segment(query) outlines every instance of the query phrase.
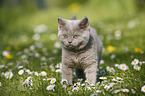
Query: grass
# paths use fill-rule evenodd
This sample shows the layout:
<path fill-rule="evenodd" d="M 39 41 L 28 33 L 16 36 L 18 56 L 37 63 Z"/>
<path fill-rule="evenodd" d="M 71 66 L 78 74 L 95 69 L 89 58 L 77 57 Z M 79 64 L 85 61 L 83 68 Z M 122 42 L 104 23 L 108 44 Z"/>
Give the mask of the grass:
<path fill-rule="evenodd" d="M 144 12 L 139 12 L 135 6 L 134 0 L 123 1 L 112 1 L 114 0 L 106 1 L 97 1 L 93 0 L 83 5 L 77 3 L 77 11 L 73 12 L 73 7 L 69 8 L 52 8 L 45 10 L 40 10 L 32 9 L 28 11 L 23 8 L 15 9 L 10 10 L 9 8 L 0 8 L 1 17 L 0 20 L 0 65 L 4 65 L 0 67 L 0 80 L 1 84 L 0 89 L 0 95 L 5 96 L 34 95 L 38 96 L 43 95 L 61 96 L 70 95 L 84 95 L 88 96 L 96 93 L 100 96 L 107 95 L 134 96 L 143 96 L 145 93 L 140 90 L 145 84 L 145 72 L 144 70 L 145 66 L 144 62 L 142 65 L 138 64 L 141 68 L 139 71 L 135 70 L 133 65 L 130 64 L 134 59 L 138 59 L 140 61 L 145 61 L 145 57 L 144 53 L 145 49 L 144 47 L 145 43 L 144 39 L 145 33 L 144 34 L 145 27 Z M 59 71 L 59 67 L 54 67 L 61 62 L 61 47 L 59 41 L 57 37 L 57 22 L 56 20 L 57 16 L 68 19 L 74 14 L 77 14 L 79 20 L 85 16 L 89 17 L 90 25 L 96 29 L 99 35 L 102 40 L 104 48 L 102 60 L 105 62 L 100 66 L 100 70 L 105 70 L 106 74 L 104 75 L 100 74 L 99 78 L 103 76 L 108 78 L 106 80 L 98 79 L 99 84 L 95 86 L 96 88 L 94 89 L 87 84 L 83 87 L 79 86 L 78 82 L 76 87 L 71 87 L 63 88 L 61 84 L 61 73 L 55 70 Z M 44 32 L 39 33 L 35 33 L 34 29 L 38 28 L 40 24 L 44 24 L 45 29 Z M 119 68 L 115 67 L 115 64 L 125 64 L 129 67 L 125 71 Z M 116 84 L 109 89 L 105 89 L 104 86 L 114 82 Z M 6 78 L 5 73 L 11 71 L 13 74 L 12 78 Z M 46 90 L 47 86 L 54 85 L 55 84 L 54 90 Z M 106 69 L 107 65 L 115 70 L 115 72 Z M 21 85 L 30 76 L 32 77 L 27 82 L 27 84 Z M 117 77 L 123 78 L 123 80 L 112 81 L 113 78 L 117 79 Z M 44 70 L 47 74 L 46 76 L 42 76 L 40 73 Z M 57 81 L 53 84 L 50 83 L 50 82 L 54 77 Z M 25 70 L 23 74 L 19 75 L 18 73 L 21 69 Z M 9 57 L 8 55 L 4 56 L 3 52 L 9 52 Z M 73 88 L 78 88 L 80 90 L 72 92 Z M 120 92 L 112 94 L 115 90 L 119 90 L 120 88 Z M 40 76 L 35 76 L 34 72 L 38 72 Z M 128 88 L 129 92 L 122 92 L 123 90 Z M 136 93 L 134 95 L 130 89 L 134 89 Z M 31 72 L 25 72 L 28 68 Z M 95 92 L 98 90 L 102 91 L 99 93 Z M 23 66 L 23 69 L 18 67 Z M 107 46 L 111 46 L 110 48 Z M 31 87 L 31 83 L 33 84 Z M 39 40 L 33 40 L 38 39 Z M 91 90 L 88 89 L 91 88 Z"/>

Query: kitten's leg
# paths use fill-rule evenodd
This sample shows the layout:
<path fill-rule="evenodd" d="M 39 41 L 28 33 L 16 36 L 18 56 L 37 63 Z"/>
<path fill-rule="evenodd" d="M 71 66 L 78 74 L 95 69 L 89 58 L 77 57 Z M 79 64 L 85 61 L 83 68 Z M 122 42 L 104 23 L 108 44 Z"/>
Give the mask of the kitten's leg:
<path fill-rule="evenodd" d="M 62 70 L 61 68 L 62 72 L 62 79 L 67 79 L 67 80 L 72 86 L 72 80 L 73 78 L 72 73 L 72 69 L 67 67 L 66 65 L 62 64 Z"/>
<path fill-rule="evenodd" d="M 97 68 L 97 64 L 95 63 L 89 66 L 85 69 L 86 78 L 89 83 L 95 84 L 96 82 Z"/>

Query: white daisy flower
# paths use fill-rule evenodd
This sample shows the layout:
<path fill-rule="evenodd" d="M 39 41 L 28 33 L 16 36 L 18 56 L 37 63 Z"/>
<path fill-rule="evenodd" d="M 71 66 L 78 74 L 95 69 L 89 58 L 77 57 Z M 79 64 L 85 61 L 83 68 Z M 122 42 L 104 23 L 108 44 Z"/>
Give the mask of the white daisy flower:
<path fill-rule="evenodd" d="M 60 42 L 56 42 L 54 45 L 55 48 L 61 48 L 61 43 Z"/>
<path fill-rule="evenodd" d="M 24 72 L 24 70 L 21 70 L 17 73 L 20 75 L 22 75 Z"/>
<path fill-rule="evenodd" d="M 101 91 L 100 90 L 96 90 L 96 93 L 101 93 Z"/>
<path fill-rule="evenodd" d="M 114 78 L 112 80 L 113 81 L 119 81 Z"/>
<path fill-rule="evenodd" d="M 134 59 L 131 63 L 131 65 L 136 65 L 140 62 L 139 61 L 138 59 Z"/>
<path fill-rule="evenodd" d="M 122 92 L 129 92 L 129 89 L 121 89 Z"/>
<path fill-rule="evenodd" d="M 67 79 L 62 79 L 61 81 L 61 85 L 68 84 L 68 83 Z"/>
<path fill-rule="evenodd" d="M 123 78 L 118 77 L 115 79 L 119 80 L 123 80 Z"/>
<path fill-rule="evenodd" d="M 6 65 L 0 65 L 0 69 L 6 67 Z"/>
<path fill-rule="evenodd" d="M 116 65 L 114 66 L 119 68 L 120 65 L 118 64 L 114 64 Z"/>
<path fill-rule="evenodd" d="M 39 76 L 39 73 L 38 72 L 34 72 L 35 75 L 38 76 Z"/>
<path fill-rule="evenodd" d="M 61 63 L 59 63 L 54 67 L 57 68 L 61 68 Z"/>
<path fill-rule="evenodd" d="M 90 90 L 91 91 L 92 90 L 91 87 L 86 87 L 85 90 Z"/>
<path fill-rule="evenodd" d="M 135 70 L 139 71 L 141 68 L 140 66 L 136 65 L 134 67 Z"/>
<path fill-rule="evenodd" d="M 57 72 L 61 73 L 61 69 L 57 69 L 57 70 L 54 71 Z"/>
<path fill-rule="evenodd" d="M 111 69 L 108 65 L 106 68 L 106 70 L 110 72 L 110 68 Z"/>
<path fill-rule="evenodd" d="M 110 69 L 111 70 L 109 71 L 114 73 L 115 71 L 115 69 L 111 67 Z"/>
<path fill-rule="evenodd" d="M 24 81 L 29 82 L 30 81 L 32 77 L 31 76 L 27 77 L 28 78 Z"/>
<path fill-rule="evenodd" d="M 54 90 L 55 85 L 50 85 L 46 87 L 46 90 Z"/>
<path fill-rule="evenodd" d="M 104 64 L 104 60 L 102 60 L 101 59 L 100 64 Z"/>
<path fill-rule="evenodd" d="M 143 87 L 142 85 L 141 91 L 144 92 L 145 92 L 145 84 Z"/>
<path fill-rule="evenodd" d="M 124 71 L 128 69 L 129 69 L 127 65 L 125 64 L 120 64 L 119 69 L 124 70 Z"/>
<path fill-rule="evenodd" d="M 137 92 L 133 89 L 131 89 L 131 92 L 134 94 Z"/>
<path fill-rule="evenodd" d="M 29 74 L 33 74 L 33 72 L 32 72 L 28 69 L 24 70 Z"/>
<path fill-rule="evenodd" d="M 19 69 L 23 68 L 23 66 L 18 66 Z"/>
<path fill-rule="evenodd" d="M 42 76 L 46 76 L 48 74 L 44 71 L 42 71 L 41 74 Z"/>
<path fill-rule="evenodd" d="M 119 88 L 118 90 L 114 90 L 112 93 L 112 94 L 117 93 L 121 91 Z"/>
<path fill-rule="evenodd" d="M 56 81 L 55 77 L 54 79 L 53 77 L 50 82 L 50 84 L 54 84 Z"/>
<path fill-rule="evenodd" d="M 85 83 L 81 84 L 82 87 L 86 86 L 85 85 Z"/>
<path fill-rule="evenodd" d="M 79 87 L 75 87 L 71 90 L 73 91 L 77 91 L 78 92 Z"/>
<path fill-rule="evenodd" d="M 106 85 L 105 84 L 104 89 L 106 89 L 106 91 L 107 91 L 112 87 L 108 85 Z"/>
<path fill-rule="evenodd" d="M 111 59 L 113 59 L 117 56 L 114 54 L 112 54 L 110 58 Z"/>
<path fill-rule="evenodd" d="M 10 78 L 10 80 L 13 76 L 13 73 L 10 71 L 5 73 L 5 77 L 6 79 Z"/>
<path fill-rule="evenodd" d="M 99 79 L 107 79 L 107 77 L 99 77 Z"/>
<path fill-rule="evenodd" d="M 9 52 L 7 51 L 3 51 L 2 54 L 4 56 L 8 56 L 9 54 Z"/>

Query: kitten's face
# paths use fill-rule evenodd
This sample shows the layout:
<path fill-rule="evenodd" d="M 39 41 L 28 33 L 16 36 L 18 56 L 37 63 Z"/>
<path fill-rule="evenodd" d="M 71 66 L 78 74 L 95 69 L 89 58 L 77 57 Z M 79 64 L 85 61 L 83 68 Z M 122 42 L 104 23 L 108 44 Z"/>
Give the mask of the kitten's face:
<path fill-rule="evenodd" d="M 71 49 L 74 50 L 72 49 L 78 50 L 83 48 L 84 47 L 85 47 L 89 40 L 90 36 L 88 21 L 87 17 L 86 17 L 81 20 L 69 20 L 63 19 L 59 17 L 58 18 L 58 24 L 59 22 L 58 31 L 58 35 L 61 42 L 63 46 L 64 47 L 71 50 Z"/>

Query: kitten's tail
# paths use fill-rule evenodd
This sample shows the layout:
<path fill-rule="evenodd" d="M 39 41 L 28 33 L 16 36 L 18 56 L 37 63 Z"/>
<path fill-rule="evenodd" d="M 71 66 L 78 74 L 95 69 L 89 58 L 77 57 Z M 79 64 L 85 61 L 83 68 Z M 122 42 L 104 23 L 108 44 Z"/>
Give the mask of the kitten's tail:
<path fill-rule="evenodd" d="M 70 20 L 76 20 L 76 17 L 78 16 L 75 15 L 71 17 Z"/>

